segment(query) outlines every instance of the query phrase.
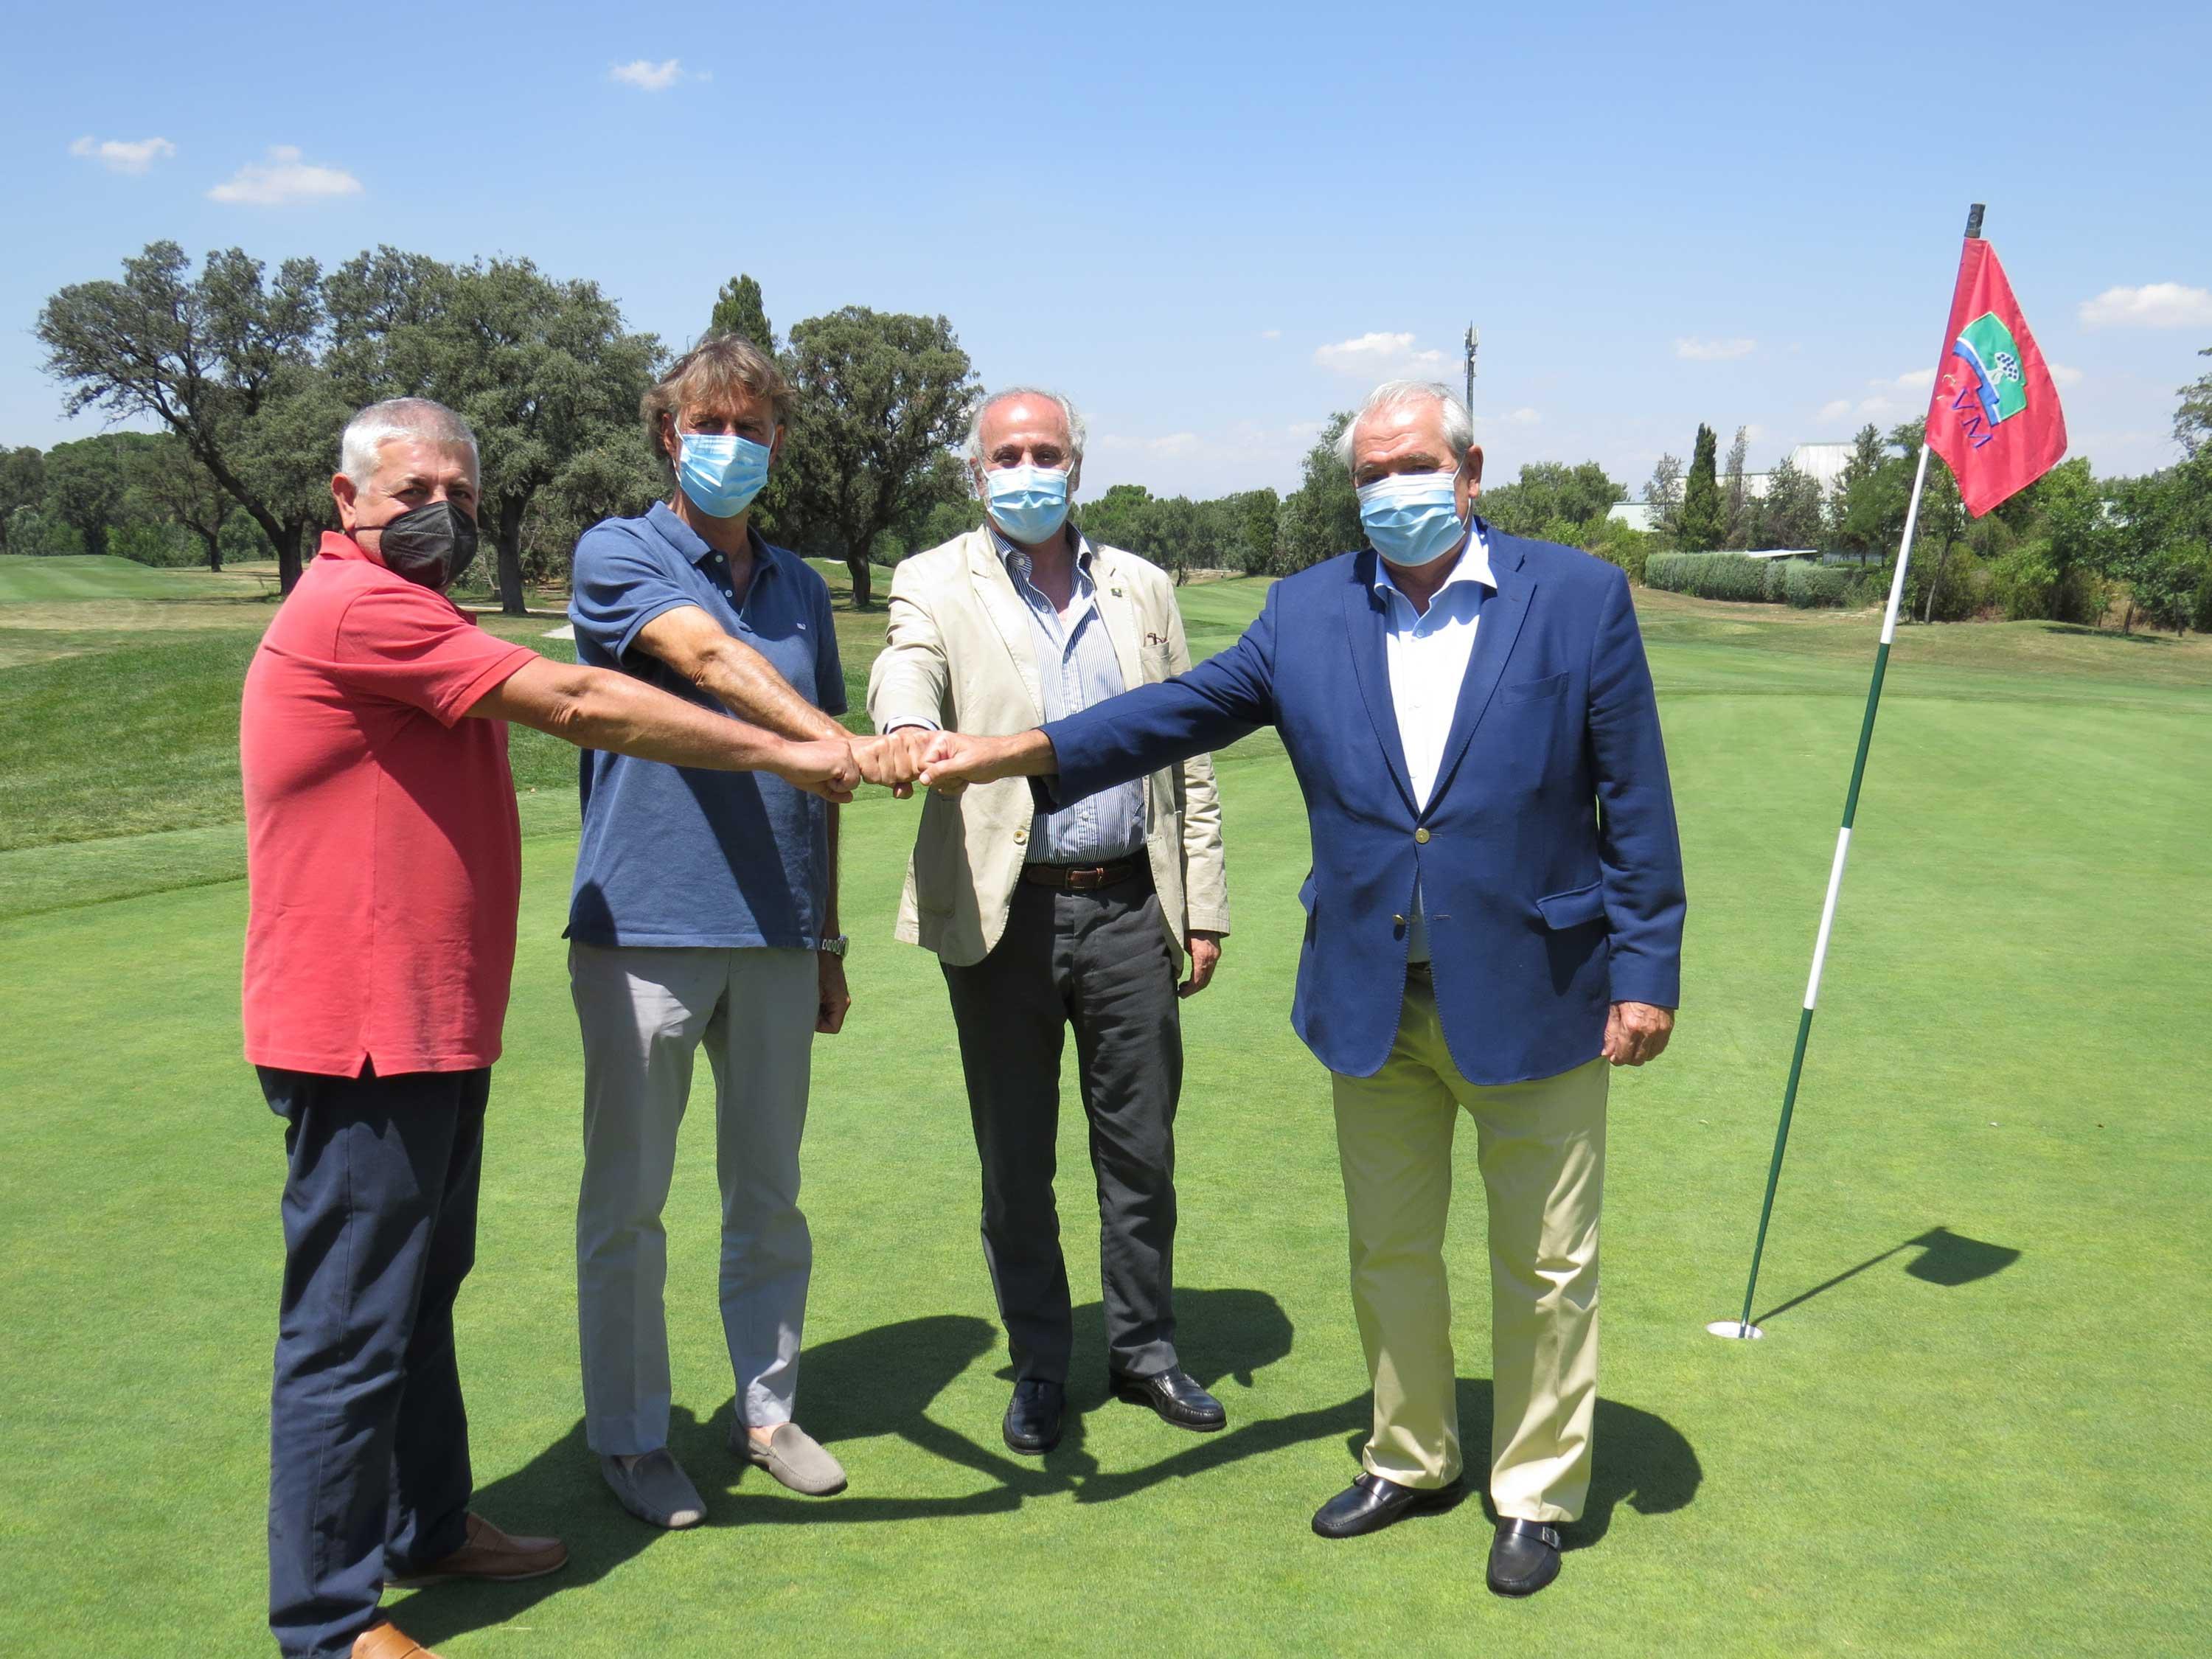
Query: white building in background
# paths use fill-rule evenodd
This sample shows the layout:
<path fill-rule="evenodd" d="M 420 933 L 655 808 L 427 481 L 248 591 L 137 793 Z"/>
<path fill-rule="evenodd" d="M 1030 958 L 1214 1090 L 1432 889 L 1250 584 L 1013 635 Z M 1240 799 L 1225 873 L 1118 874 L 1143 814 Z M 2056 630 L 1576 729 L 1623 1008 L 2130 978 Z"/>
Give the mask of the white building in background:
<path fill-rule="evenodd" d="M 1813 479 L 1824 500 L 1834 489 L 1854 447 L 1849 441 L 1799 444 L 1786 457 L 1794 469 Z M 1617 503 L 1607 512 L 1609 520 L 1624 524 L 1635 530 L 1646 532 L 1655 528 L 1654 509 L 1649 503 L 1638 501 Z M 1762 500 L 1767 495 L 1770 472 L 1745 473 L 1743 482 L 1747 499 Z M 1729 482 L 1724 476 L 1719 480 L 1724 490 Z"/>

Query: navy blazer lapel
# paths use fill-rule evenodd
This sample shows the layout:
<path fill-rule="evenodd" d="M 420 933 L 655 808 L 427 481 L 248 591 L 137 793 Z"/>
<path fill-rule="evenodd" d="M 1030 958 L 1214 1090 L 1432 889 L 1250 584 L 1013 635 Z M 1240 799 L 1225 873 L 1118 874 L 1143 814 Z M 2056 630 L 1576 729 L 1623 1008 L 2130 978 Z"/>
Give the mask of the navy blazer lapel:
<path fill-rule="evenodd" d="M 1518 538 L 1491 534 L 1484 526 L 1496 592 L 1482 603 L 1474 645 L 1429 804 L 1441 801 L 1474 733 L 1487 709 L 1527 615 L 1534 585 L 1523 572 L 1524 553 Z"/>
<path fill-rule="evenodd" d="M 1370 549 L 1357 555 L 1352 563 L 1353 580 L 1346 589 L 1345 604 L 1351 657 L 1362 696 L 1394 780 L 1411 810 L 1418 815 L 1421 806 L 1413 796 L 1389 681 L 1385 644 L 1385 617 L 1374 586 L 1376 555 Z"/>

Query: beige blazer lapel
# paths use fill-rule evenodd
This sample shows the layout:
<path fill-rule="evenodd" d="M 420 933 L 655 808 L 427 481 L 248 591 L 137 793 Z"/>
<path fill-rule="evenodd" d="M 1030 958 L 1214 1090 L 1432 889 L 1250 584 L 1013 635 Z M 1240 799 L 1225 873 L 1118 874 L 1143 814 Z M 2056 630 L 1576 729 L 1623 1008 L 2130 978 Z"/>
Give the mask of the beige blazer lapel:
<path fill-rule="evenodd" d="M 1042 724 L 1044 713 L 1030 620 L 1024 602 L 1014 588 L 987 526 L 969 533 L 969 562 L 971 580 L 985 612 L 1002 641 L 1025 689 L 1035 722 Z"/>
<path fill-rule="evenodd" d="M 1145 684 L 1138 649 L 1139 620 L 1129 586 L 1123 579 L 1113 556 L 1085 543 L 1093 553 L 1091 571 L 1096 593 L 1096 602 L 1115 648 L 1125 691 Z"/>

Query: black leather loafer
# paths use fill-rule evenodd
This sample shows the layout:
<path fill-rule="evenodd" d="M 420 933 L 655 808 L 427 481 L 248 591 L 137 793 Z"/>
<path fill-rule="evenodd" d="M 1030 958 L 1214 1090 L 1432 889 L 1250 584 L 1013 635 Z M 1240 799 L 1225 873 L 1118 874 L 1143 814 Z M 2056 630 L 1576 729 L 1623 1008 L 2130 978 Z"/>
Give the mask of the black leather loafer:
<path fill-rule="evenodd" d="M 1109 1373 L 1110 1389 L 1119 1399 L 1148 1407 L 1171 1425 L 1203 1433 L 1224 1428 L 1227 1416 L 1221 1404 L 1177 1365 L 1160 1373 L 1143 1377 Z"/>
<path fill-rule="evenodd" d="M 1037 1455 L 1050 1451 L 1060 1440 L 1065 1394 L 1062 1383 L 1036 1379 L 1018 1381 L 1003 1420 L 1002 1431 L 1006 1443 L 1013 1451 Z"/>
<path fill-rule="evenodd" d="M 1447 1508 L 1458 1502 L 1466 1492 L 1463 1479 L 1456 1479 L 1442 1488 L 1423 1489 L 1401 1486 L 1364 1470 L 1349 1487 L 1322 1507 L 1313 1517 L 1312 1530 L 1324 1538 L 1346 1538 L 1377 1531 L 1409 1514 Z"/>
<path fill-rule="evenodd" d="M 1535 1594 L 1553 1582 L 1559 1571 L 1561 1535 L 1550 1525 L 1522 1519 L 1502 1520 L 1490 1553 L 1487 1569 L 1487 1587 L 1500 1596 L 1520 1597 Z"/>

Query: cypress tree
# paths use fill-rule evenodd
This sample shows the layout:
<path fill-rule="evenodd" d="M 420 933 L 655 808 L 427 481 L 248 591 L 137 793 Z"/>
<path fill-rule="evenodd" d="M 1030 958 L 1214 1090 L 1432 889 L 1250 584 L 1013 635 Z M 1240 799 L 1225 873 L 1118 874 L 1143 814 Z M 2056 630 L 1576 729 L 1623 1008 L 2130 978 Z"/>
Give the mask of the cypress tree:
<path fill-rule="evenodd" d="M 1680 520 L 1680 540 L 1684 551 L 1711 551 L 1720 547 L 1726 531 L 1725 506 L 1718 487 L 1717 470 L 1717 434 L 1709 425 L 1699 423 L 1692 462 L 1686 478 Z"/>

